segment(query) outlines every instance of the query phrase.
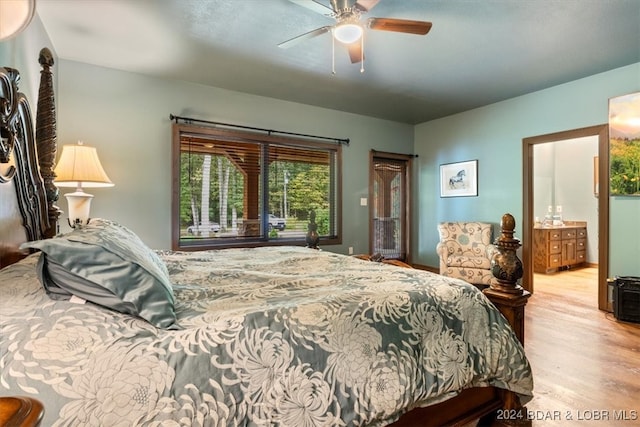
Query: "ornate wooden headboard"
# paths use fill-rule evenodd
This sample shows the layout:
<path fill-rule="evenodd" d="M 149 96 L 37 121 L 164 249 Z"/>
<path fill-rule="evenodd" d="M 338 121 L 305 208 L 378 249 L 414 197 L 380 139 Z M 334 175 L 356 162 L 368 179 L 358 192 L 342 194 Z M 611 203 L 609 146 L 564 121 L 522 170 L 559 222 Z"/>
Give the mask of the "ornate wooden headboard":
<path fill-rule="evenodd" d="M 26 96 L 19 91 L 20 73 L 12 68 L 0 67 L 0 269 L 27 255 L 18 248 L 23 242 L 51 237 L 57 232 L 57 220 L 60 212 L 55 203 L 58 197 L 58 191 L 53 182 L 55 177 L 53 170 L 56 153 L 56 133 L 55 104 L 51 71 L 53 57 L 49 49 L 43 48 L 38 59 L 42 67 L 38 99 L 35 131 L 30 107 Z"/>

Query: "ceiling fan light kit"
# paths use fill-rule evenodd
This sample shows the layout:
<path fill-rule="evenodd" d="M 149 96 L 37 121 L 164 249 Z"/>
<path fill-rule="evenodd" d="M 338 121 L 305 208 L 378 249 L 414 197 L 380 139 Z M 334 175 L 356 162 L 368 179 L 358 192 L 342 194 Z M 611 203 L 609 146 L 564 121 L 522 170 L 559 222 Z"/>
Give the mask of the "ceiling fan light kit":
<path fill-rule="evenodd" d="M 364 34 L 361 32 L 358 38 L 356 38 L 354 42 L 347 44 L 352 63 L 360 63 L 360 73 L 364 73 Z M 332 28 L 332 75 L 336 75 L 335 66 L 335 40 L 340 40 L 335 33 L 336 33 L 337 28 Z"/>
<path fill-rule="evenodd" d="M 334 36 L 336 40 L 345 44 L 349 44 L 354 43 L 361 38 L 363 33 L 363 29 L 360 25 L 352 23 L 344 23 L 336 26 L 334 30 Z"/>
<path fill-rule="evenodd" d="M 331 8 L 324 5 L 314 0 L 288 0 L 291 2 L 328 17 L 336 19 L 336 24 L 332 26 L 325 26 L 300 35 L 279 44 L 280 48 L 288 48 L 300 42 L 331 31 L 332 35 L 332 73 L 335 74 L 335 40 L 347 45 L 351 62 L 361 64 L 360 72 L 364 72 L 363 64 L 364 60 L 364 27 L 374 30 L 378 30 L 418 35 L 425 35 L 431 30 L 432 22 L 390 18 L 368 18 L 364 24 L 360 21 L 361 15 L 370 11 L 380 0 L 331 0 Z"/>
<path fill-rule="evenodd" d="M 0 41 L 14 37 L 26 28 L 31 21 L 35 13 L 36 6 L 35 4 L 36 0 L 0 0 Z"/>

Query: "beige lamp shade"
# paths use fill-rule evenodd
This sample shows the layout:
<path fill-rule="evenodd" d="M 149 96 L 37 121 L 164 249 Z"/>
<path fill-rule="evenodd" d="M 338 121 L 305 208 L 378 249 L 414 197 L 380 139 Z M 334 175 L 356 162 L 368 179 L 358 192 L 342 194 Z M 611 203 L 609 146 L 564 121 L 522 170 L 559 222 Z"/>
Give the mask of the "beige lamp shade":
<path fill-rule="evenodd" d="M 28 26 L 32 19 L 35 13 L 35 0 L 0 0 L 0 41 L 10 38 L 18 34 Z"/>
<path fill-rule="evenodd" d="M 103 168 L 98 157 L 95 147 L 84 145 L 81 142 L 75 145 L 64 145 L 62 151 L 59 161 L 54 170 L 56 175 L 55 184 L 59 187 L 110 187 L 114 185 L 109 178 Z"/>
<path fill-rule="evenodd" d="M 110 187 L 114 185 L 106 174 L 99 160 L 96 149 L 80 142 L 76 145 L 64 145 L 59 161 L 54 170 L 56 177 L 54 181 L 58 187 L 76 187 L 76 192 L 65 194 L 68 202 L 69 212 L 69 225 L 74 229 L 88 224 L 91 200 L 94 196 L 84 192 L 82 187 Z"/>

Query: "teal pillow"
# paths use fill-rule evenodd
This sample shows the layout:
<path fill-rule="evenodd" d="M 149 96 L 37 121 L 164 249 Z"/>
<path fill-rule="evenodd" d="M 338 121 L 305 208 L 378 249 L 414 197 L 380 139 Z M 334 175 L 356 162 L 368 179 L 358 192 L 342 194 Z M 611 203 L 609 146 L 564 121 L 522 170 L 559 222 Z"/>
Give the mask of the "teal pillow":
<path fill-rule="evenodd" d="M 39 249 L 42 253 L 38 265 L 40 279 L 49 296 L 54 299 L 69 299 L 72 295 L 105 307 L 142 318 L 159 328 L 172 329 L 178 328 L 175 315 L 173 290 L 166 267 L 157 254 L 147 247 L 136 234 L 127 228 L 115 222 L 103 219 L 92 219 L 88 225 L 66 234 L 49 239 L 25 243 L 21 247 Z"/>

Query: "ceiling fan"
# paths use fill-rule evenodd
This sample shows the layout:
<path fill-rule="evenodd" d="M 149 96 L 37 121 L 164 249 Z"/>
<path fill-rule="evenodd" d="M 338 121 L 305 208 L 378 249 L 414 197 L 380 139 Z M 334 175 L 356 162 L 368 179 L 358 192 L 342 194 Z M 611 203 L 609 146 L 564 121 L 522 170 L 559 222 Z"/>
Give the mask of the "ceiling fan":
<path fill-rule="evenodd" d="M 366 27 L 370 29 L 421 35 L 425 35 L 431 30 L 432 22 L 401 19 L 385 18 L 376 18 L 372 17 L 365 20 L 361 20 L 363 14 L 367 13 L 377 5 L 380 0 L 330 0 L 331 8 L 315 0 L 289 0 L 289 1 L 336 20 L 336 25 L 324 26 L 300 35 L 279 44 L 279 48 L 289 48 L 303 41 L 329 32 L 333 32 L 333 39 L 347 45 L 351 62 L 358 63 L 364 60 L 363 46 L 364 42 L 363 34 Z"/>

